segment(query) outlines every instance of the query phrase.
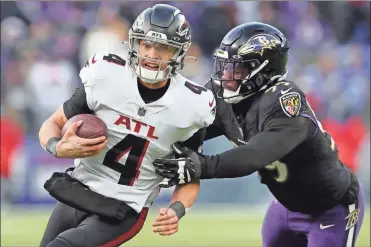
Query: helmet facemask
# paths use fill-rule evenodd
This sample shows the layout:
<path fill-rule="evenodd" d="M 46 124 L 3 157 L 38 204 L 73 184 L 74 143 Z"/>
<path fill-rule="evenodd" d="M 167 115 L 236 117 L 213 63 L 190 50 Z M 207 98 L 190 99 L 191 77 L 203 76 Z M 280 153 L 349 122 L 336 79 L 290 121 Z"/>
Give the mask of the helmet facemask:
<path fill-rule="evenodd" d="M 213 56 L 214 60 L 214 74 L 211 76 L 213 80 L 220 88 L 217 93 L 217 97 L 222 98 L 229 103 L 238 103 L 242 100 L 251 96 L 259 90 L 264 90 L 263 81 L 267 79 L 262 72 L 269 62 L 267 59 L 262 63 L 257 59 L 242 60 L 238 55 L 231 59 L 226 58 L 225 51 L 217 50 L 216 54 Z"/>
<path fill-rule="evenodd" d="M 147 35 L 133 32 L 131 29 L 129 32 L 129 59 L 131 68 L 136 75 L 145 82 L 152 84 L 165 80 L 177 74 L 182 69 L 184 62 L 184 58 L 191 42 L 184 43 L 184 44 L 171 40 L 166 39 L 166 37 L 162 37 L 165 34 L 160 34 L 160 37 L 152 36 L 150 31 Z M 155 49 L 157 54 L 158 53 L 161 57 L 164 53 L 167 58 L 171 53 L 171 58 L 167 60 L 163 60 L 155 58 L 151 58 L 146 55 L 139 55 L 139 51 L 141 43 L 150 49 Z M 153 69 L 146 66 L 153 66 Z"/>

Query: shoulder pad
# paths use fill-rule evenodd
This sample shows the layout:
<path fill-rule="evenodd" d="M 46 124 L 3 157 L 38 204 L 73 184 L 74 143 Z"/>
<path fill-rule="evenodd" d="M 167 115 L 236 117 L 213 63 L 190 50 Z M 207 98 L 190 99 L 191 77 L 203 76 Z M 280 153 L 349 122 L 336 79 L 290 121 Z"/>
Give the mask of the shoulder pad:
<path fill-rule="evenodd" d="M 302 109 L 303 100 L 305 100 L 304 94 L 298 86 L 291 82 L 283 81 L 277 83 L 266 90 L 262 96 L 261 105 L 260 103 L 260 108 L 263 108 L 263 113 L 268 111 L 271 115 L 276 114 L 280 115 L 283 114 L 289 117 L 295 117 L 299 114 Z"/>
<path fill-rule="evenodd" d="M 80 78 L 85 85 L 88 81 L 98 77 L 105 76 L 111 74 L 112 70 L 119 67 L 126 67 L 126 56 L 119 55 L 114 53 L 104 52 L 98 52 L 90 57 L 84 65 L 80 71 Z"/>
<path fill-rule="evenodd" d="M 282 82 L 277 82 L 277 83 L 271 86 L 264 91 L 265 94 L 281 94 L 282 96 L 282 92 L 285 93 L 285 91 L 293 88 L 294 86 L 295 88 L 297 87 L 294 83 L 287 81 L 280 81 Z"/>
<path fill-rule="evenodd" d="M 204 112 L 201 118 L 201 125 L 204 127 L 206 127 L 212 124 L 214 121 L 216 113 L 217 103 L 216 105 L 216 100 L 213 93 L 212 94 L 211 90 L 207 90 L 205 93 L 204 100 L 202 100 L 207 102 L 202 102 L 204 105 Z"/>
<path fill-rule="evenodd" d="M 196 83 L 183 77 L 185 82 L 182 82 L 185 91 L 189 92 L 188 94 L 191 98 L 187 97 L 187 101 L 194 102 L 197 109 L 201 127 L 206 127 L 213 123 L 215 118 L 216 110 L 216 101 L 214 95 L 212 91 Z"/>
<path fill-rule="evenodd" d="M 97 72 L 99 69 L 99 65 L 105 56 L 109 55 L 109 53 L 107 52 L 98 52 L 91 56 L 85 63 L 81 69 L 79 75 L 81 79 L 83 84 L 85 84 L 90 80 L 96 77 Z"/>

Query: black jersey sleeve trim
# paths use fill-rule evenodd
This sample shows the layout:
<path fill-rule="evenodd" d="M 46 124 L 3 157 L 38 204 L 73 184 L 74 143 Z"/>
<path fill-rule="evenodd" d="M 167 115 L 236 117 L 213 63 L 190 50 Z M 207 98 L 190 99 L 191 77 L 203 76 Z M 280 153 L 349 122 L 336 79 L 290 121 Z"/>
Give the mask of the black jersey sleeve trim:
<path fill-rule="evenodd" d="M 201 128 L 203 129 L 198 130 L 195 134 L 185 141 L 181 144 L 189 148 L 194 150 L 198 150 L 203 144 L 204 138 L 205 140 L 206 128 Z"/>
<path fill-rule="evenodd" d="M 74 93 L 71 97 L 71 98 L 64 102 L 63 107 L 66 118 L 69 119 L 76 115 L 83 114 L 92 114 L 93 112 L 89 107 L 87 103 L 86 94 L 85 89 L 83 85 L 82 85 L 76 89 Z"/>

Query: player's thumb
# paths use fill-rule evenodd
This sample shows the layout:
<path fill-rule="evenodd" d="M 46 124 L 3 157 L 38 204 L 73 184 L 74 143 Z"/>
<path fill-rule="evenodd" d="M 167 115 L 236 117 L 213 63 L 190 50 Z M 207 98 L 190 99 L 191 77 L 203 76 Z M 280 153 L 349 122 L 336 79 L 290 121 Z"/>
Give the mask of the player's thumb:
<path fill-rule="evenodd" d="M 188 154 L 190 150 L 186 147 L 181 145 L 178 143 L 174 143 L 173 146 L 174 151 L 179 155 L 181 156 L 184 155 Z"/>
<path fill-rule="evenodd" d="M 183 144 L 176 143 L 174 145 L 173 143 L 173 148 L 176 153 L 179 157 L 186 157 L 194 153 L 195 153 L 195 151 L 187 147 L 182 145 Z"/>
<path fill-rule="evenodd" d="M 160 215 L 165 215 L 167 212 L 168 208 L 161 208 L 160 211 Z"/>
<path fill-rule="evenodd" d="M 70 136 L 75 135 L 75 134 L 80 126 L 81 126 L 83 122 L 84 121 L 80 120 L 79 121 L 72 123 L 67 130 L 65 135 Z"/>

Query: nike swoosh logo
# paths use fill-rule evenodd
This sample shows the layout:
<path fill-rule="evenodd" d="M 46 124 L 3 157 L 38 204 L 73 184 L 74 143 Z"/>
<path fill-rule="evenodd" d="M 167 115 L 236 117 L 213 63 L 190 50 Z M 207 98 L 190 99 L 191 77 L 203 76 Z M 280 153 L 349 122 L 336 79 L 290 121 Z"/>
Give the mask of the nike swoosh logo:
<path fill-rule="evenodd" d="M 237 140 L 238 142 L 245 145 L 248 143 L 242 140 L 238 139 Z"/>
<path fill-rule="evenodd" d="M 285 94 L 291 90 L 293 88 L 290 88 L 286 90 L 281 90 L 281 94 Z"/>
<path fill-rule="evenodd" d="M 320 229 L 323 229 L 321 230 L 329 228 L 334 226 L 334 224 L 330 225 L 324 225 L 320 224 Z"/>
<path fill-rule="evenodd" d="M 95 58 L 95 53 L 94 56 L 92 58 L 92 64 L 94 64 L 97 60 Z"/>
<path fill-rule="evenodd" d="M 214 102 L 214 98 L 210 103 L 209 101 L 209 105 L 211 108 Z"/>

